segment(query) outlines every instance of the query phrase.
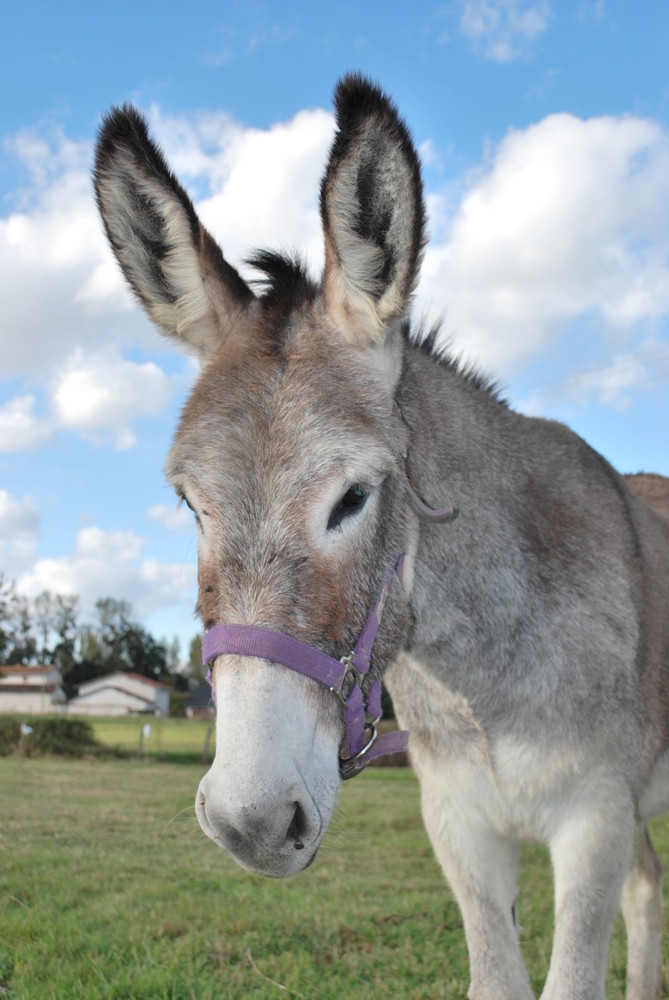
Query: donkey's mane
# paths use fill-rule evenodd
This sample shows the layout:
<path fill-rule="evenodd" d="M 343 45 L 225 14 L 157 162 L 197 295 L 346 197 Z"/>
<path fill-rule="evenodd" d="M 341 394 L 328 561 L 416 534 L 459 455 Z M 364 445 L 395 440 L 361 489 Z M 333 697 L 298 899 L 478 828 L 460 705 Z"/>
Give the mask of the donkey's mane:
<path fill-rule="evenodd" d="M 437 322 L 426 332 L 422 324 L 410 334 L 410 338 L 420 351 L 447 368 L 473 388 L 487 393 L 505 408 L 509 407 L 508 401 L 502 394 L 502 388 L 499 382 L 485 373 L 474 363 L 464 361 L 449 352 L 448 344 L 444 345 L 438 343 L 441 333 L 441 323 Z M 405 326 L 405 335 L 409 338 L 409 325 L 408 320 Z"/>

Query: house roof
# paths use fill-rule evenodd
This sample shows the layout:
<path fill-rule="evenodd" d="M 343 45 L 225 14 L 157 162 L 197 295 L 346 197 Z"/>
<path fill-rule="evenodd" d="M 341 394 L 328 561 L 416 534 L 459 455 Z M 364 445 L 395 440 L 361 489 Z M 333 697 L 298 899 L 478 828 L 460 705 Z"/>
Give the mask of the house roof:
<path fill-rule="evenodd" d="M 20 680 L 22 688 L 51 686 L 56 687 L 62 684 L 62 676 L 58 668 L 53 665 L 0 665 L 0 685 L 6 687 L 11 684 L 16 685 Z"/>
<path fill-rule="evenodd" d="M 109 686 L 77 696 L 69 701 L 71 706 L 103 704 L 114 705 L 121 705 L 135 709 L 144 710 L 148 707 L 155 707 L 155 702 L 134 692 L 128 691 L 118 686 Z M 109 692 L 113 692 L 113 700 L 108 697 Z"/>
<path fill-rule="evenodd" d="M 21 675 L 36 676 L 40 674 L 49 673 L 57 669 L 51 665 L 0 665 L 0 673 L 7 675 L 5 676 Z"/>
<path fill-rule="evenodd" d="M 114 671 L 114 672 L 94 678 L 79 685 L 79 693 L 81 694 L 92 690 L 96 688 L 111 687 L 121 689 L 130 682 L 143 688 L 156 692 L 160 690 L 169 690 L 169 685 L 159 682 L 140 674 L 121 671 Z"/>
<path fill-rule="evenodd" d="M 61 689 L 60 683 L 49 682 L 44 684 L 37 685 L 35 684 L 29 685 L 13 683 L 3 683 L 1 689 L 3 693 L 38 694 L 41 692 L 53 692 Z"/>
<path fill-rule="evenodd" d="M 148 684 L 156 688 L 169 689 L 171 686 L 163 682 L 160 682 L 141 674 L 130 672 L 127 673 L 121 672 L 123 676 Z"/>

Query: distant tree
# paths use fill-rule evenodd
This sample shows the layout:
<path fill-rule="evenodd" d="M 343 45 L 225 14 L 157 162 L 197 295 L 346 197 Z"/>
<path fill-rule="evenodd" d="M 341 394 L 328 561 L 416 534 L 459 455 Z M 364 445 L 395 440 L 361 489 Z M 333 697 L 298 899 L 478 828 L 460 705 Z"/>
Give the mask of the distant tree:
<path fill-rule="evenodd" d="M 197 683 L 204 681 L 207 673 L 207 667 L 202 664 L 202 639 L 200 635 L 196 635 L 191 641 L 189 649 L 189 656 L 186 668 L 187 674 Z"/>
<path fill-rule="evenodd" d="M 171 675 L 172 683 L 176 692 L 187 694 L 190 690 L 190 680 L 188 676 L 182 672 L 179 671 Z"/>
<path fill-rule="evenodd" d="M 51 661 L 57 665 L 64 677 L 69 673 L 75 662 L 75 647 L 77 631 L 78 598 L 73 595 L 66 595 L 56 594 L 53 620 L 53 627 L 56 639 L 52 650 Z"/>
<path fill-rule="evenodd" d="M 126 646 L 126 637 L 130 629 L 134 627 L 131 622 L 132 608 L 129 602 L 108 597 L 96 601 L 95 606 L 99 620 L 98 636 L 103 650 L 103 656 L 106 669 L 111 670 L 123 670 L 127 671 L 133 669 L 132 662 L 128 660 Z"/>
<path fill-rule="evenodd" d="M 104 598 L 97 601 L 95 606 L 98 618 L 97 627 L 89 628 L 80 636 L 81 660 L 97 665 L 100 673 L 116 671 L 135 672 L 161 681 L 169 677 L 166 646 L 156 639 L 145 629 L 133 620 L 132 606 L 126 601 Z"/>
<path fill-rule="evenodd" d="M 44 591 L 32 602 L 18 592 L 15 585 L 0 574 L 0 664 L 54 663 L 61 670 L 66 694 L 73 697 L 81 683 L 113 671 L 135 672 L 162 682 L 174 677 L 178 686 L 187 689 L 187 678 L 179 671 L 180 649 L 176 637 L 172 642 L 156 640 L 153 635 L 134 620 L 132 607 L 128 602 L 109 597 L 98 600 L 95 605 L 96 620 L 83 626 L 78 627 L 78 597 Z"/>
<path fill-rule="evenodd" d="M 90 626 L 84 626 L 78 630 L 76 643 L 77 651 L 76 658 L 78 662 L 86 661 L 104 666 L 106 658 L 106 652 L 99 631 Z"/>
<path fill-rule="evenodd" d="M 67 670 L 63 675 L 63 687 L 68 698 L 72 698 L 77 694 L 79 686 L 108 672 L 106 665 L 106 651 L 100 635 L 100 630 L 94 626 L 84 625 L 77 629 L 75 639 L 73 643 L 73 656 Z"/>
<path fill-rule="evenodd" d="M 166 659 L 168 672 L 173 676 L 179 672 L 180 668 L 180 654 L 181 650 L 179 638 L 175 636 L 171 641 L 165 638 L 161 641 L 165 649 Z"/>
<path fill-rule="evenodd" d="M 12 639 L 11 609 L 14 590 L 14 585 L 6 581 L 3 574 L 0 574 L 0 663 L 8 663 L 7 654 L 10 648 L 13 644 Z"/>
<path fill-rule="evenodd" d="M 9 593 L 7 624 L 8 628 L 4 640 L 4 650 L 3 659 L 6 664 L 29 664 L 37 662 L 37 652 L 38 646 L 36 638 L 32 633 L 32 621 L 30 605 L 27 598 L 17 592 L 13 583 Z"/>
<path fill-rule="evenodd" d="M 64 675 L 72 666 L 77 656 L 76 648 L 77 634 L 77 597 L 43 591 L 33 602 L 18 592 L 14 582 L 7 582 L 0 573 L 0 663 L 10 664 L 55 663 Z"/>
<path fill-rule="evenodd" d="M 32 607 L 33 619 L 33 628 L 37 634 L 38 648 L 38 657 L 43 664 L 50 663 L 52 654 L 51 639 L 54 628 L 56 597 L 49 591 L 43 591 L 34 599 Z"/>
<path fill-rule="evenodd" d="M 169 677 L 166 651 L 165 646 L 139 625 L 130 625 L 122 639 L 122 650 L 123 658 L 128 665 L 127 669 L 151 678 L 155 680 L 166 681 Z"/>
<path fill-rule="evenodd" d="M 167 667 L 175 692 L 180 693 L 187 694 L 190 689 L 189 677 L 186 671 L 186 664 L 182 664 L 180 652 L 181 648 L 179 638 L 175 637 L 171 642 L 165 639 L 162 641 L 166 651 Z"/>
<path fill-rule="evenodd" d="M 169 716 L 172 718 L 182 718 L 186 717 L 186 710 L 185 703 L 188 696 L 187 692 L 174 689 L 169 692 Z"/>

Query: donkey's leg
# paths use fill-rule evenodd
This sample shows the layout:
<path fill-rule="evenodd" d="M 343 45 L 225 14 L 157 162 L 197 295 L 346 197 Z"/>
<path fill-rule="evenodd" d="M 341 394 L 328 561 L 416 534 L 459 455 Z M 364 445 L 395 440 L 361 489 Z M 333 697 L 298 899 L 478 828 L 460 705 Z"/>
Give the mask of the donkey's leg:
<path fill-rule="evenodd" d="M 468 995 L 471 1000 L 533 1000 L 533 995 L 520 953 L 514 906 L 517 893 L 518 853 L 517 845 L 489 831 L 469 828 L 458 819 L 458 812 L 445 802 L 438 789 L 423 781 L 422 794 L 424 822 L 438 859 L 456 897 L 462 913 L 469 955 L 471 984 Z"/>
<path fill-rule="evenodd" d="M 555 933 L 549 973 L 541 1000 L 605 1000 L 606 967 L 611 933 L 618 912 L 622 887 L 632 859 L 635 827 L 632 804 L 622 802 L 614 789 L 610 789 L 611 798 L 616 805 L 592 798 L 573 805 L 550 845 L 555 875 Z"/>
<path fill-rule="evenodd" d="M 636 833 L 634 860 L 623 889 L 622 908 L 626 926 L 628 946 L 627 981 L 627 1000 L 658 1000 L 661 996 L 662 970 L 662 882 L 664 869 L 652 846 L 645 824 L 639 824 Z"/>

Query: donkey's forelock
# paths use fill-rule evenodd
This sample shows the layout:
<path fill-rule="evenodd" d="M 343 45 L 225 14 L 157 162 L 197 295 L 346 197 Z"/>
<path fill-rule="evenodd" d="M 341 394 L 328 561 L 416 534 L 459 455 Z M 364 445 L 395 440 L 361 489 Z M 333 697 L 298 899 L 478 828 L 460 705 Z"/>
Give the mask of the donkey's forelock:
<path fill-rule="evenodd" d="M 260 294 L 261 302 L 265 308 L 285 315 L 314 300 L 320 287 L 310 276 L 305 262 L 297 255 L 290 255 L 273 250 L 264 248 L 254 251 L 247 259 L 247 263 L 260 272 L 261 276 L 252 282 Z"/>

